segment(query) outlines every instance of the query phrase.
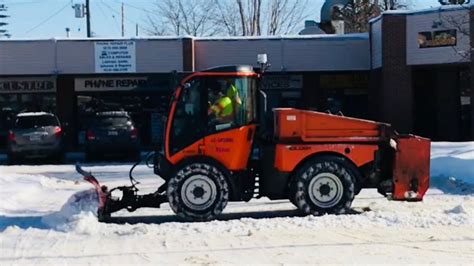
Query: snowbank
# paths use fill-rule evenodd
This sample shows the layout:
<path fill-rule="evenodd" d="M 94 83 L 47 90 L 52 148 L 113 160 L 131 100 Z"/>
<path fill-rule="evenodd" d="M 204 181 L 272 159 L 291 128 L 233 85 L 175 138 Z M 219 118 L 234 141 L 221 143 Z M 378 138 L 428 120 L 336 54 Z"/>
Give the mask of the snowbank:
<path fill-rule="evenodd" d="M 431 186 L 423 202 L 402 202 L 388 201 L 373 190 L 364 190 L 356 198 L 353 204 L 355 215 L 301 216 L 292 204 L 285 200 L 273 201 L 264 198 L 244 203 L 229 203 L 220 220 L 208 222 L 186 223 L 179 221 L 166 203 L 159 209 L 140 209 L 132 214 L 122 211 L 116 214 L 120 217 L 117 223 L 106 224 L 98 222 L 96 217 L 97 197 L 89 184 L 80 180 L 80 176 L 74 172 L 74 165 L 48 166 L 0 166 L 0 231 L 1 245 L 0 260 L 2 265 L 37 264 L 183 264 L 197 263 L 202 264 L 296 263 L 307 264 L 330 263 L 431 263 L 470 264 L 474 259 L 472 252 L 474 200 L 473 180 L 474 176 L 474 142 L 466 143 L 432 143 Z M 100 180 L 110 187 L 126 184 L 129 165 L 102 165 L 85 167 L 97 174 Z M 151 168 L 139 167 L 137 177 L 144 189 L 156 189 L 158 179 L 153 174 Z"/>

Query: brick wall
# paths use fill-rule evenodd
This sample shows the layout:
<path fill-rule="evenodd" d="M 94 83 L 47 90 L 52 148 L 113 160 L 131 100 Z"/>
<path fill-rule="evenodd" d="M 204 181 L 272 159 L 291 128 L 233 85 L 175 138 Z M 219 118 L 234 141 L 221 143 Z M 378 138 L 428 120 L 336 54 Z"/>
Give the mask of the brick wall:
<path fill-rule="evenodd" d="M 382 73 L 382 90 L 379 95 L 380 116 L 381 120 L 391 123 L 398 132 L 407 133 L 413 131 L 413 98 L 411 76 L 411 69 L 407 66 L 406 57 L 406 16 L 391 15 L 383 17 L 382 26 L 382 60 L 383 64 Z"/>
<path fill-rule="evenodd" d="M 474 44 L 474 5 L 471 5 L 470 12 L 470 46 L 471 54 L 470 52 L 471 57 L 470 68 L 471 72 L 470 79 L 471 101 L 471 140 L 474 140 L 474 48 L 473 50 Z"/>

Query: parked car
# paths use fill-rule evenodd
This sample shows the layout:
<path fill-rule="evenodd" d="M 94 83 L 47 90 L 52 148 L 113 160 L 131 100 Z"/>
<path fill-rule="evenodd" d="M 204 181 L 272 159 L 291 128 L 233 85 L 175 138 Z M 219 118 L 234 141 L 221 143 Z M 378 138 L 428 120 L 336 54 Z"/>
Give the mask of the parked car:
<path fill-rule="evenodd" d="M 24 159 L 35 158 L 41 158 L 52 159 L 56 161 L 60 161 L 63 155 L 62 142 L 62 131 L 60 123 L 58 119 L 54 114 L 43 112 L 27 112 L 16 115 L 12 128 L 8 131 L 7 142 L 7 153 L 9 162 L 14 163 Z"/>
<path fill-rule="evenodd" d="M 121 155 L 129 159 L 137 160 L 140 156 L 140 143 L 137 129 L 128 113 L 123 111 L 97 112 L 89 121 L 86 129 L 85 142 L 86 160 L 94 160 L 104 155 Z"/>
<path fill-rule="evenodd" d="M 0 150 L 5 150 L 7 146 L 7 139 L 8 133 L 14 121 L 14 119 L 16 115 L 15 111 L 8 107 L 4 107 L 0 109 Z"/>

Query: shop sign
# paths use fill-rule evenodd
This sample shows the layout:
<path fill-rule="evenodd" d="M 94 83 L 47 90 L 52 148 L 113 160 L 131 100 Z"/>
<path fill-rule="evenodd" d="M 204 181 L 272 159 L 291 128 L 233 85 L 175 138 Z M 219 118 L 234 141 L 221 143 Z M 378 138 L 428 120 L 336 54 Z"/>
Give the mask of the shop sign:
<path fill-rule="evenodd" d="M 457 42 L 456 35 L 456 30 L 452 29 L 453 30 L 444 30 L 423 32 L 419 32 L 418 35 L 418 42 L 419 48 L 430 48 L 437 47 L 452 46 L 456 46 Z"/>
<path fill-rule="evenodd" d="M 99 41 L 95 43 L 95 73 L 131 73 L 136 72 L 136 56 L 135 41 Z"/>
<path fill-rule="evenodd" d="M 325 74 L 320 76 L 320 87 L 326 89 L 337 89 L 358 88 L 368 88 L 368 74 Z"/>
<path fill-rule="evenodd" d="M 301 89 L 303 86 L 303 79 L 302 75 L 283 75 L 273 76 L 269 75 L 265 77 L 265 88 L 271 90 L 290 90 Z"/>
<path fill-rule="evenodd" d="M 5 93 L 56 93 L 56 80 L 53 78 L 0 78 L 0 94 Z"/>
<path fill-rule="evenodd" d="M 140 87 L 146 87 L 148 83 L 147 77 L 120 77 L 116 78 L 75 78 L 75 91 L 127 91 L 136 89 Z"/>

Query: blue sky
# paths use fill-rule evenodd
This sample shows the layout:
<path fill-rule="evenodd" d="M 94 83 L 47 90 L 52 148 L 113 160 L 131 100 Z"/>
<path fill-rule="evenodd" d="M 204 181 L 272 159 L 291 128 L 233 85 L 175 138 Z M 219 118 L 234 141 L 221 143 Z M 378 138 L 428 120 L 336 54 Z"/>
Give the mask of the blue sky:
<path fill-rule="evenodd" d="M 7 26 L 13 38 L 41 38 L 62 37 L 66 36 L 66 28 L 70 28 L 70 37 L 86 37 L 86 26 L 85 19 L 74 18 L 74 11 L 71 6 L 77 3 L 84 3 L 84 0 L 0 0 L 0 3 L 5 3 L 8 7 L 8 13 L 11 17 L 6 21 L 11 24 Z M 121 3 L 124 2 L 125 12 L 125 37 L 135 36 L 136 23 L 139 25 L 139 36 L 145 35 L 147 12 L 153 9 L 153 2 L 158 0 L 90 0 L 91 6 L 91 27 L 96 36 L 101 37 L 116 37 L 121 36 L 120 20 L 120 15 Z M 426 8 L 439 5 L 437 0 L 408 0 L 411 4 L 411 9 Z M 319 12 L 324 0 L 309 0 L 310 8 L 316 13 L 308 19 L 319 21 Z"/>

